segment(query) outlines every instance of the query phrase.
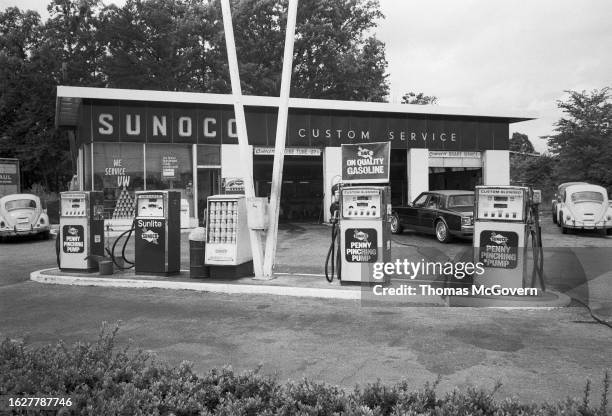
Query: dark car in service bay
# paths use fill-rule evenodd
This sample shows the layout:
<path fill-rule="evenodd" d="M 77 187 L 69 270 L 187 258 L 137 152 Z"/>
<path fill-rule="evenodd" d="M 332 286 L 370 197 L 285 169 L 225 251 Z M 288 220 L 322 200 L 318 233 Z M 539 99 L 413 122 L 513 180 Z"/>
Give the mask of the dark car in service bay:
<path fill-rule="evenodd" d="M 391 231 L 396 234 L 402 232 L 404 228 L 435 235 L 439 242 L 447 243 L 454 237 L 473 237 L 474 192 L 461 190 L 440 190 L 421 193 L 412 203 L 404 207 L 393 207 L 391 222 Z"/>

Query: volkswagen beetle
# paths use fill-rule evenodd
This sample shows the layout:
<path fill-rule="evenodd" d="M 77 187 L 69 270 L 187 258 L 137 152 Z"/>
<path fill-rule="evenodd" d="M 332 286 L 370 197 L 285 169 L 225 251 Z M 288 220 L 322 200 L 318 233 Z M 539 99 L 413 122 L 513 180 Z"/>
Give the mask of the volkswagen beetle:
<path fill-rule="evenodd" d="M 567 233 L 571 229 L 576 229 L 597 230 L 603 233 L 611 234 L 612 230 L 612 208 L 609 203 L 606 189 L 597 185 L 583 183 L 570 185 L 564 188 L 557 204 L 557 224 L 561 227 L 563 234 Z"/>
<path fill-rule="evenodd" d="M 50 231 L 49 219 L 42 207 L 40 198 L 31 194 L 12 194 L 0 198 L 0 238 L 11 236 L 24 235 L 41 235 L 43 239 L 48 239 Z"/>

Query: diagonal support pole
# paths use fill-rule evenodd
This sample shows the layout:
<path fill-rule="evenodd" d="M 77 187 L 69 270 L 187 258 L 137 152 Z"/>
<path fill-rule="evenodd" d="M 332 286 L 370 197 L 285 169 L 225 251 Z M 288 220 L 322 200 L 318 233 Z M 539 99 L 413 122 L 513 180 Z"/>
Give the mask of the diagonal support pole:
<path fill-rule="evenodd" d="M 279 105 L 277 125 L 270 200 L 269 207 L 269 226 L 266 237 L 266 245 L 263 272 L 265 278 L 271 278 L 272 275 L 277 246 L 279 214 L 282 180 L 282 175 L 284 163 L 284 155 L 286 140 L 287 123 L 293 59 L 293 53 L 298 0 L 289 0 L 283 62 Z"/>
<path fill-rule="evenodd" d="M 228 0 L 221 0 L 222 11 L 227 53 L 228 57 L 229 69 L 236 121 L 240 155 L 240 160 L 244 170 L 244 175 L 245 195 L 248 201 L 255 196 L 252 166 L 252 156 L 249 147 L 244 109 L 242 102 L 242 96 L 232 21 L 230 5 Z M 263 246 L 262 237 L 258 231 L 249 229 L 249 233 L 253 257 L 253 261 L 255 276 L 263 276 Z"/>

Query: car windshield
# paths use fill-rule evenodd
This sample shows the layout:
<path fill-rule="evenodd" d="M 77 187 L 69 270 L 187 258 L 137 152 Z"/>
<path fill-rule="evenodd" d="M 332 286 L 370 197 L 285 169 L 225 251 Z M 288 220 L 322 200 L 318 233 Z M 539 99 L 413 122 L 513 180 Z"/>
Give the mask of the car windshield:
<path fill-rule="evenodd" d="M 36 209 L 36 203 L 34 200 L 30 199 L 16 199 L 18 200 L 13 200 L 5 202 L 5 210 L 10 211 L 18 209 Z"/>
<path fill-rule="evenodd" d="M 474 206 L 474 195 L 470 194 L 467 194 L 463 195 L 455 195 L 449 196 L 448 201 L 448 208 L 459 207 L 470 206 Z"/>
<path fill-rule="evenodd" d="M 582 191 L 580 192 L 576 192 L 571 194 L 571 200 L 573 203 L 584 202 L 603 202 L 604 198 L 603 194 L 599 192 L 593 191 Z"/>

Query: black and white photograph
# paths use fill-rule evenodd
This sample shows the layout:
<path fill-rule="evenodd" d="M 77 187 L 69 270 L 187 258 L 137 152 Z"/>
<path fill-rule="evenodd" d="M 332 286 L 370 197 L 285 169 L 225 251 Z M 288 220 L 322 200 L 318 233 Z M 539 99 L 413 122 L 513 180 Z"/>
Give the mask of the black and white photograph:
<path fill-rule="evenodd" d="M 363 416 L 454 415 L 612 416 L 612 1 L 538 0 L 531 2 L 449 0 L 0 0 L 0 415 L 272 415 Z"/>

